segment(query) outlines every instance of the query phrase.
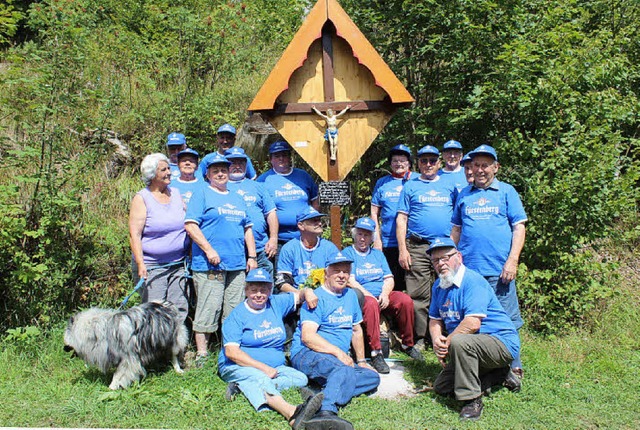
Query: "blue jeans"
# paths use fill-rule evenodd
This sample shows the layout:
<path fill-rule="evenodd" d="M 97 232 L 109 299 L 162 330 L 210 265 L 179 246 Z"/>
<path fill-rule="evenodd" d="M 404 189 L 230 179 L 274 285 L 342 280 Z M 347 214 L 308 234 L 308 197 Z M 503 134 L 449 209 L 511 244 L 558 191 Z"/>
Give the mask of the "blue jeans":
<path fill-rule="evenodd" d="M 258 268 L 260 268 L 267 271 L 272 279 L 274 278 L 274 268 L 273 264 L 268 258 L 264 249 L 260 251 L 257 251 L 256 255 L 257 257 L 257 261 Z"/>
<path fill-rule="evenodd" d="M 523 326 L 524 322 L 521 317 L 519 305 L 517 296 L 515 279 L 508 284 L 506 284 L 501 281 L 499 276 L 485 276 L 485 278 L 489 283 L 493 289 L 499 301 L 516 328 L 518 330 Z M 514 360 L 511 365 L 512 368 L 522 368 L 522 364 L 520 356 L 514 358 Z"/>
<path fill-rule="evenodd" d="M 355 396 L 375 390 L 381 381 L 377 372 L 355 365 L 354 367 L 348 366 L 332 355 L 313 351 L 303 346 L 303 349 L 292 358 L 293 367 L 303 372 L 312 380 L 323 386 L 324 399 L 320 410 L 338 412 L 338 406 L 344 406 Z"/>
<path fill-rule="evenodd" d="M 274 396 L 281 396 L 280 391 L 294 387 L 302 387 L 307 385 L 308 380 L 304 373 L 287 366 L 282 365 L 277 367 L 278 374 L 276 378 L 270 378 L 262 371 L 252 367 L 239 366 L 234 364 L 225 366 L 220 369 L 220 376 L 226 382 L 236 382 L 240 389 L 256 411 L 263 411 L 269 409 L 266 403 L 266 394 Z"/>

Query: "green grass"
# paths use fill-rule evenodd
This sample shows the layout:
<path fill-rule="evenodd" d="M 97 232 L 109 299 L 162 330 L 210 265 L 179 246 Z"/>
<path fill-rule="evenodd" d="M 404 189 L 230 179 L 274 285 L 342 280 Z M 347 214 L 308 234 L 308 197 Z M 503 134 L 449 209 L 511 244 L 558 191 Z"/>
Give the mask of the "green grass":
<path fill-rule="evenodd" d="M 600 319 L 600 328 L 589 334 L 578 329 L 563 337 L 542 337 L 523 331 L 523 357 L 526 368 L 522 391 L 516 395 L 500 388 L 485 400 L 485 410 L 481 420 L 474 423 L 460 422 L 458 418 L 459 404 L 425 391 L 414 398 L 395 401 L 358 397 L 342 410 L 341 415 L 354 423 L 357 429 L 507 429 L 640 428 L 640 406 L 637 401 L 640 393 L 640 324 L 635 317 L 638 300 L 626 301 L 619 295 Z M 126 390 L 111 392 L 108 388 L 110 376 L 103 375 L 62 351 L 62 329 L 57 329 L 40 338 L 17 342 L 4 342 L 0 358 L 0 391 L 1 395 L 0 426 L 151 428 L 184 428 L 287 429 L 286 421 L 275 412 L 256 413 L 242 396 L 231 402 L 224 401 L 225 385 L 216 374 L 215 361 L 211 361 L 202 369 L 190 368 L 182 377 L 169 369 L 151 372 L 143 382 Z M 408 364 L 407 377 L 418 386 L 430 385 L 440 368 L 430 351 L 425 364 Z M 284 395 L 292 404 L 300 401 L 298 391 L 290 390 Z"/>

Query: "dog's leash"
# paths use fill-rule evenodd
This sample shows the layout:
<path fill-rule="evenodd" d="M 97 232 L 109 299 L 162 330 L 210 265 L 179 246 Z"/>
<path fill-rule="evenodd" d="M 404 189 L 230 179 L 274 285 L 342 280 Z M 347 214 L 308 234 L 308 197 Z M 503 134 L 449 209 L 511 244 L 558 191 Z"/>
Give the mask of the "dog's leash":
<path fill-rule="evenodd" d="M 125 306 L 131 297 L 143 286 L 145 282 L 145 278 L 140 278 L 140 279 L 131 293 L 127 295 L 125 299 L 123 301 L 118 309 L 118 310 L 122 310 Z"/>
<path fill-rule="evenodd" d="M 180 264 L 184 264 L 184 272 L 182 276 L 187 279 L 192 278 L 190 271 L 190 262 L 188 258 L 186 258 L 183 260 L 178 262 L 174 262 L 162 265 L 154 266 L 151 267 L 147 270 L 153 270 L 163 268 L 171 267 Z M 140 279 L 130 294 L 128 294 L 119 307 L 118 310 L 122 310 L 126 305 L 131 297 L 142 288 L 146 280 L 147 279 L 141 278 Z"/>

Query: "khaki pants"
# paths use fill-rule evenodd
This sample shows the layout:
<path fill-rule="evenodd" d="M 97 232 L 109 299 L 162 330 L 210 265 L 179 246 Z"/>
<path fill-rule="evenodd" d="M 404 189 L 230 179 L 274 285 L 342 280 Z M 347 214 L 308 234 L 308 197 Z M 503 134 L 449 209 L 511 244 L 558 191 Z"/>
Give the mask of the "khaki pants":
<path fill-rule="evenodd" d="M 414 313 L 415 317 L 414 322 L 415 341 L 429 337 L 428 330 L 428 318 L 431 293 L 431 288 L 436 279 L 436 274 L 430 259 L 426 252 L 429 246 L 427 242 L 420 243 L 407 239 L 407 249 L 410 255 L 412 263 L 410 271 L 406 271 L 405 281 L 407 294 L 412 298 L 414 306 Z"/>

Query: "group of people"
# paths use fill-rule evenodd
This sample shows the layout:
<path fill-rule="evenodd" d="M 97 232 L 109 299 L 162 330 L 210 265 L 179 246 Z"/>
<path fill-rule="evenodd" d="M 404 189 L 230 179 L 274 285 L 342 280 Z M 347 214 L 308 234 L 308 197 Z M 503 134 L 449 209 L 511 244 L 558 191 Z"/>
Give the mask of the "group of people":
<path fill-rule="evenodd" d="M 322 236 L 324 215 L 318 211 L 318 187 L 308 173 L 293 166 L 291 147 L 281 140 L 269 146 L 270 170 L 258 176 L 247 153 L 235 145 L 236 129 L 227 123 L 217 131 L 217 150 L 202 157 L 187 146 L 184 134 L 172 133 L 167 136 L 167 156 L 159 153 L 146 156 L 140 165 L 145 187 L 132 198 L 129 223 L 134 277 L 145 279 L 142 301 L 165 300 L 174 303 L 187 323 L 191 303 L 196 303 L 192 323 L 196 349 L 196 366 L 203 366 L 209 358 L 210 337 L 221 329 L 223 346 L 218 358 L 218 372 L 228 384 L 227 398 L 241 391 L 258 411 L 271 408 L 284 416 L 293 428 L 354 428 L 336 413 L 355 396 L 377 390 L 381 374 L 390 372 L 382 351 L 380 327 L 381 314 L 392 320 L 399 335 L 403 352 L 413 360 L 424 361 L 422 350 L 430 343 L 444 368 L 433 386 L 439 394 L 454 395 L 465 403 L 460 417 L 476 420 L 482 412 L 482 394 L 499 383 L 516 392 L 520 388 L 521 368 L 517 329 L 522 325 L 515 290 L 515 274 L 524 239 L 525 213 L 515 189 L 494 179 L 498 169 L 497 155 L 492 147 L 484 144 L 462 158 L 462 145 L 454 140 L 444 143 L 442 169 L 439 149 L 428 145 L 418 151 L 418 173 L 412 172 L 412 151 L 405 145 L 394 146 L 388 155 L 392 173 L 376 182 L 371 201 L 371 216 L 358 219 L 352 228 L 353 245 L 341 251 Z M 317 387 L 305 390 L 304 403 L 294 406 L 285 401 L 279 390 L 306 386 L 310 381 Z M 309 282 L 321 271 L 324 276 L 320 282 Z"/>

